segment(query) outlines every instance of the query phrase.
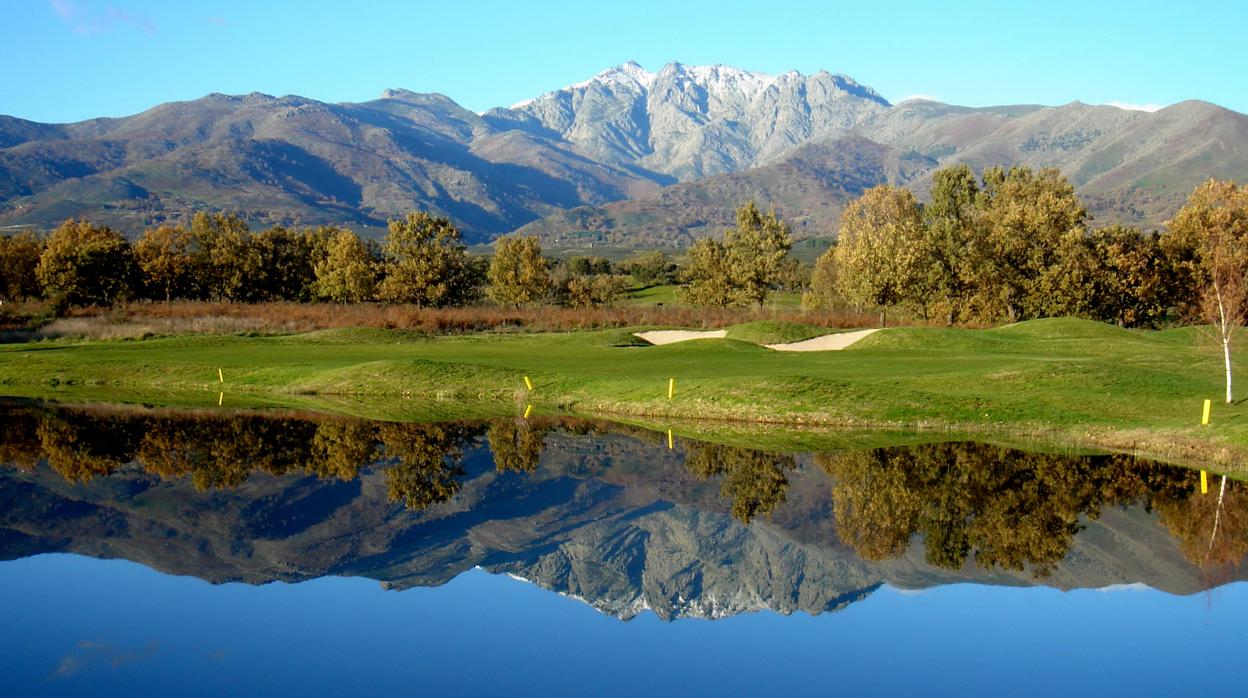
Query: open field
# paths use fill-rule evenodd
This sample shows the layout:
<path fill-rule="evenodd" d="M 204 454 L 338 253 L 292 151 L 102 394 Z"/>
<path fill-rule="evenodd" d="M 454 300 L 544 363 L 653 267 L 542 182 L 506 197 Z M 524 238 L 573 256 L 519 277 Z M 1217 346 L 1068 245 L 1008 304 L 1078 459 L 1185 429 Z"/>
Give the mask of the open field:
<path fill-rule="evenodd" d="M 1203 343 L 1199 327 L 1144 333 L 1071 318 L 1027 322 L 992 330 L 898 328 L 872 334 L 842 351 L 783 353 L 734 339 L 699 340 L 655 347 L 632 336 L 633 329 L 578 332 L 432 337 L 388 330 L 350 329 L 281 336 L 192 336 L 109 342 L 55 341 L 0 346 L 0 395 L 204 406 L 223 393 L 229 405 L 286 405 L 379 417 L 380 406 L 401 403 L 395 418 L 511 414 L 531 403 L 538 410 L 677 421 L 716 420 L 745 423 L 945 430 L 986 434 L 1039 435 L 1073 444 L 1134 451 L 1176 462 L 1233 464 L 1248 461 L 1248 408 L 1221 404 L 1222 374 L 1217 352 Z M 1202 398 L 1215 398 L 1212 426 L 1198 426 Z M 668 378 L 677 380 L 674 399 L 667 399 Z M 536 386 L 531 393 L 524 386 L 526 374 Z"/>

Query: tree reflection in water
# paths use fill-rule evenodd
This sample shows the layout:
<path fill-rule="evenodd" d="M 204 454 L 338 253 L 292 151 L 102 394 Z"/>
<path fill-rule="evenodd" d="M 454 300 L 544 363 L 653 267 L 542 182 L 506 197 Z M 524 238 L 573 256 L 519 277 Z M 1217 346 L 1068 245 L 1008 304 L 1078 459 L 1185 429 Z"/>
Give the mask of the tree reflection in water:
<path fill-rule="evenodd" d="M 814 455 L 816 466 L 830 477 L 831 508 L 838 538 L 863 559 L 877 561 L 904 556 L 916 536 L 922 536 L 927 564 L 956 571 L 971 561 L 983 569 L 1030 570 L 1036 577 L 1048 576 L 1067 554 L 1077 533 L 1106 508 L 1139 505 L 1155 512 L 1188 561 L 1222 575 L 1234 571 L 1248 552 L 1248 494 L 1238 482 L 1227 482 L 1220 496 L 1200 496 L 1196 471 L 1147 462 L 1123 455 L 1078 456 L 1027 452 L 995 445 L 957 442 Z M 639 454 L 663 452 L 662 439 L 651 433 L 601 422 L 506 419 L 485 423 L 452 422 L 433 424 L 378 422 L 318 415 L 241 412 L 174 413 L 150 410 L 55 408 L 39 405 L 0 403 L 0 462 L 29 471 L 43 461 L 68 481 L 82 484 L 128 467 L 139 467 L 166 480 L 188 478 L 198 490 L 235 488 L 258 472 L 275 476 L 306 475 L 349 482 L 367 468 L 382 468 L 389 498 L 415 511 L 452 499 L 461 488 L 465 449 L 484 440 L 493 452 L 495 471 L 528 474 L 537 469 L 551 433 L 593 435 L 622 430 L 634 438 Z M 744 524 L 771 517 L 786 502 L 791 473 L 799 468 L 795 456 L 687 440 L 684 468 L 698 482 L 720 478 L 718 491 L 732 516 Z M 584 467 L 576 475 L 591 476 Z"/>

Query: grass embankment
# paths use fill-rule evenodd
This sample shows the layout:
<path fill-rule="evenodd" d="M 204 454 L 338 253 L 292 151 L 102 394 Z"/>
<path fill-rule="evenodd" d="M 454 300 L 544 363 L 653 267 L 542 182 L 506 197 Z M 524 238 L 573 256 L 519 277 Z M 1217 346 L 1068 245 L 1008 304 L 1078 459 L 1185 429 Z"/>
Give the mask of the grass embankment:
<path fill-rule="evenodd" d="M 513 335 L 484 334 L 436 338 L 385 330 L 336 330 L 277 337 L 198 336 L 110 342 L 48 342 L 0 347 L 0 393 L 18 396 L 204 405 L 224 390 L 227 404 L 328 405 L 328 409 L 366 416 L 453 416 L 510 414 L 530 402 L 537 411 L 564 410 L 587 415 L 622 415 L 666 421 L 705 419 L 797 425 L 940 429 L 966 434 L 1034 435 L 1048 440 L 1127 450 L 1186 464 L 1236 464 L 1248 455 L 1248 407 L 1221 404 L 1222 374 L 1219 355 L 1203 343 L 1198 327 L 1155 332 L 1130 331 L 1087 321 L 1055 318 L 988 330 L 900 328 L 879 332 L 840 352 L 780 353 L 737 339 L 699 340 L 658 347 L 642 346 L 629 330 Z M 1215 398 L 1212 426 L 1198 426 L 1201 399 Z M 676 397 L 667 400 L 668 378 L 676 378 Z M 525 374 L 536 384 L 531 394 L 523 387 Z M 225 385 L 217 384 L 217 368 L 226 374 Z"/>

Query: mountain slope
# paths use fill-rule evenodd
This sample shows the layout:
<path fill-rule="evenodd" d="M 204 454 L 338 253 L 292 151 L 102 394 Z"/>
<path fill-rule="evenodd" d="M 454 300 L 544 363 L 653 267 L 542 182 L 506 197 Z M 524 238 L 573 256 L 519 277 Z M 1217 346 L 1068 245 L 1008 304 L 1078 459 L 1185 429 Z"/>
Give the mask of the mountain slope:
<path fill-rule="evenodd" d="M 654 74 L 631 62 L 602 72 L 590 80 L 561 89 L 507 109 L 495 109 L 485 115 L 491 122 L 556 134 L 597 160 L 619 164 L 632 164 L 672 175 L 681 181 L 742 170 L 808 141 L 848 129 L 887 109 L 889 103 L 873 91 L 844 76 L 821 71 L 808 77 L 795 71 L 771 76 L 728 66 L 686 66 L 673 61 Z"/>
<path fill-rule="evenodd" d="M 87 215 L 133 229 L 189 209 L 212 208 L 238 211 L 259 222 L 346 222 L 374 226 L 414 208 L 425 208 L 454 218 L 472 239 L 482 240 L 560 208 L 619 199 L 658 186 L 638 173 L 589 160 L 559 143 L 545 138 L 497 132 L 476 115 L 442 96 L 388 90 L 381 99 L 369 103 L 332 105 L 298 97 L 212 95 L 190 102 L 165 104 L 132 117 L 91 121 L 41 129 L 24 123 L 3 123 L 5 139 L 15 144 L 0 150 L 0 195 L 6 202 L 0 222 L 49 225 L 71 215 Z"/>
<path fill-rule="evenodd" d="M 915 154 L 903 154 L 895 149 L 860 137 L 847 137 L 824 143 L 810 143 L 792 150 L 775 163 L 737 173 L 714 176 L 670 186 L 650 196 L 593 207 L 580 207 L 560 212 L 520 228 L 518 233 L 539 235 L 544 245 L 557 246 L 591 243 L 628 246 L 685 246 L 706 235 L 718 236 L 734 224 L 734 209 L 748 199 L 775 210 L 790 226 L 796 239 L 834 235 L 841 208 L 868 188 L 883 183 L 904 184 L 929 171 L 937 161 Z"/>

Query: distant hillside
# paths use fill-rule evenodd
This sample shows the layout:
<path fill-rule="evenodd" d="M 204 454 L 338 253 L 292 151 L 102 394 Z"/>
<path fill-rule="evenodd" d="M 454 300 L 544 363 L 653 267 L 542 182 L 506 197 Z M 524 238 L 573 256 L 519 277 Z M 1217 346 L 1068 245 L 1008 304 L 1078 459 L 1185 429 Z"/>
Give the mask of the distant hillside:
<path fill-rule="evenodd" d="M 869 187 L 884 183 L 906 183 L 935 167 L 934 159 L 911 154 L 902 155 L 895 149 L 858 137 L 848 137 L 829 142 L 808 144 L 792 150 L 779 162 L 738 173 L 714 176 L 666 187 L 654 195 L 594 207 L 586 206 L 560 212 L 520 228 L 519 234 L 536 234 L 548 246 L 574 246 L 588 243 L 627 246 L 687 246 L 700 237 L 720 234 L 734 223 L 734 209 L 746 200 L 754 200 L 767 207 L 774 207 L 798 239 L 833 236 L 842 207 Z"/>

